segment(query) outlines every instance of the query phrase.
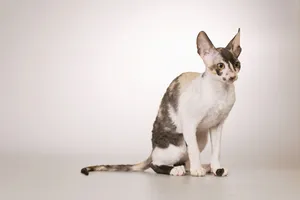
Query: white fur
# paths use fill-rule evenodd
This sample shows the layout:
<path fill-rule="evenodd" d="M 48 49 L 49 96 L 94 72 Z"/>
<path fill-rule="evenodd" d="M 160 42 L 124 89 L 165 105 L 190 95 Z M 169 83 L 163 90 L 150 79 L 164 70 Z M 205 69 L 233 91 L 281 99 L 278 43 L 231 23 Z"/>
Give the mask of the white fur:
<path fill-rule="evenodd" d="M 224 121 L 227 117 L 233 106 L 235 101 L 235 93 L 233 84 L 225 84 L 212 78 L 213 74 L 207 74 L 204 77 L 200 76 L 192 81 L 181 94 L 179 101 L 178 111 L 176 113 L 171 106 L 169 109 L 170 116 L 176 127 L 178 132 L 183 132 L 184 138 L 188 145 L 188 150 L 184 144 L 180 146 L 169 145 L 169 147 L 164 149 L 156 147 L 152 153 L 153 164 L 158 165 L 172 165 L 182 160 L 187 154 L 190 162 L 190 172 L 192 176 L 203 176 L 206 174 L 207 170 L 203 168 L 200 157 L 200 153 L 196 136 L 196 130 L 209 131 L 211 139 L 212 148 L 211 163 L 211 167 L 214 174 L 216 174 L 216 170 L 220 169 L 221 167 L 219 159 L 220 155 L 221 137 L 222 128 Z M 172 175 L 183 173 L 177 168 L 172 171 Z M 223 175 L 227 175 L 228 170 L 224 169 L 225 171 Z"/>
<path fill-rule="evenodd" d="M 221 134 L 223 125 L 221 123 L 220 125 L 214 128 L 211 128 L 210 130 L 211 148 L 211 167 L 213 171 L 215 171 L 221 167 L 220 164 L 219 160 L 221 148 Z"/>
<path fill-rule="evenodd" d="M 177 176 L 182 176 L 186 174 L 186 171 L 184 165 L 180 165 L 182 166 L 177 166 L 173 168 L 170 172 L 170 175 Z"/>
<path fill-rule="evenodd" d="M 200 166 L 200 167 L 196 169 L 192 169 L 191 167 L 190 172 L 190 174 L 193 176 L 205 176 L 206 175 L 206 171 L 205 168 L 204 168 Z"/>
<path fill-rule="evenodd" d="M 198 176 L 202 176 L 205 174 L 205 170 L 201 166 L 200 152 L 199 152 L 196 140 L 195 134 L 197 127 L 204 130 L 209 130 L 212 128 L 216 127 L 225 120 L 233 106 L 235 101 L 234 84 L 225 84 L 219 81 L 213 80 L 210 76 L 214 75 L 208 74 L 202 78 L 201 76 L 194 80 L 181 95 L 179 100 L 178 117 L 182 126 L 184 137 L 189 147 L 188 149 L 188 153 L 190 161 L 190 167 L 191 175 Z M 212 161 L 217 164 L 212 167 L 218 168 L 220 167 L 219 163 L 219 151 L 220 145 L 214 145 L 213 147 L 217 153 L 212 154 Z M 221 128 L 217 128 L 210 134 L 217 134 L 221 135 Z M 213 143 L 219 144 L 220 140 L 215 139 Z"/>
<path fill-rule="evenodd" d="M 185 144 L 183 144 L 179 146 L 176 146 L 171 144 L 167 147 L 169 148 L 162 149 L 164 148 L 155 147 L 152 153 L 152 163 L 155 165 L 173 165 L 178 162 L 185 156 L 186 156 L 187 149 Z"/>
<path fill-rule="evenodd" d="M 176 124 L 176 131 L 179 133 L 183 132 L 182 131 L 181 125 L 179 119 L 179 118 L 174 109 L 173 106 L 168 105 L 169 109 L 169 115 L 171 119 L 174 124 L 175 126 Z"/>

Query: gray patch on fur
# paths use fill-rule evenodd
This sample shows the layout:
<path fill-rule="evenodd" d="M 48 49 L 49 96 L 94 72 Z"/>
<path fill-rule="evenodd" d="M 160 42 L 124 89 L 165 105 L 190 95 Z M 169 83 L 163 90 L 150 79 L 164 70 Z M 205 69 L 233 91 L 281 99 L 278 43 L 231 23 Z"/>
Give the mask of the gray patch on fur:
<path fill-rule="evenodd" d="M 233 66 L 237 60 L 233 54 L 228 50 L 225 48 L 221 48 L 220 51 L 220 53 L 226 63 L 229 63 L 230 62 Z"/>
<path fill-rule="evenodd" d="M 184 139 L 183 134 L 174 132 L 164 131 L 160 132 L 152 131 L 152 148 L 158 147 L 161 148 L 168 148 L 169 145 L 172 144 L 176 146 L 180 146 L 184 141 Z"/>
<path fill-rule="evenodd" d="M 219 51 L 222 57 L 227 64 L 231 63 L 234 69 L 234 70 L 239 69 L 240 69 L 240 66 L 238 67 L 235 66 L 235 63 L 240 61 L 235 57 L 233 53 L 226 48 L 218 48 L 217 50 Z"/>
<path fill-rule="evenodd" d="M 217 66 L 216 64 L 215 69 L 215 70 L 218 76 L 221 76 L 223 74 L 222 70 L 220 70 Z"/>
<path fill-rule="evenodd" d="M 161 166 L 150 164 L 151 169 L 157 173 L 158 174 L 163 174 L 170 175 L 171 170 L 175 167 L 178 166 L 185 166 L 185 162 L 180 162 L 180 161 L 171 166 L 163 165 L 159 165 Z"/>
<path fill-rule="evenodd" d="M 106 167 L 108 171 L 130 171 L 132 166 L 133 165 L 126 165 L 122 164 L 120 165 L 105 165 L 105 167 Z"/>
<path fill-rule="evenodd" d="M 172 106 L 175 112 L 177 112 L 178 108 L 178 102 L 180 86 L 178 80 L 179 76 L 175 78 L 167 89 L 162 99 L 160 106 L 160 114 L 158 115 L 157 116 L 153 125 L 152 134 L 152 147 L 155 148 L 155 147 L 166 148 L 171 144 L 177 146 L 181 145 L 184 140 L 183 135 L 183 134 L 175 132 L 177 128 L 174 124 L 171 118 L 170 117 L 169 110 L 169 106 Z"/>
<path fill-rule="evenodd" d="M 180 89 L 178 78 L 179 79 L 180 75 L 173 80 L 171 84 L 174 84 L 172 91 L 168 86 L 166 93 L 165 93 L 162 101 L 164 105 L 162 105 L 167 107 L 165 108 L 169 108 L 167 106 L 168 102 L 173 108 L 177 113 L 178 103 L 179 93 L 179 89 Z"/>
<path fill-rule="evenodd" d="M 215 65 L 213 65 L 209 67 L 211 71 L 215 71 L 218 76 L 221 76 L 223 74 L 222 69 L 219 69 L 216 63 Z"/>

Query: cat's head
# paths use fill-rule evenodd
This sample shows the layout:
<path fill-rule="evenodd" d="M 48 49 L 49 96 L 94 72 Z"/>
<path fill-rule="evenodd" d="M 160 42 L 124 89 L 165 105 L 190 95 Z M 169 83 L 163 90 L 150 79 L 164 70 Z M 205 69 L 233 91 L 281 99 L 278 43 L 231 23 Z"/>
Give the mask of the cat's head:
<path fill-rule="evenodd" d="M 211 77 L 216 80 L 227 83 L 232 83 L 237 80 L 239 71 L 240 71 L 241 65 L 238 58 L 242 50 L 240 46 L 240 29 L 238 29 L 238 33 L 234 37 L 228 44 L 226 47 L 215 48 L 211 41 L 205 32 L 203 31 L 200 32 L 197 37 L 197 45 L 198 53 L 204 62 L 206 69 L 206 73 L 210 73 Z"/>

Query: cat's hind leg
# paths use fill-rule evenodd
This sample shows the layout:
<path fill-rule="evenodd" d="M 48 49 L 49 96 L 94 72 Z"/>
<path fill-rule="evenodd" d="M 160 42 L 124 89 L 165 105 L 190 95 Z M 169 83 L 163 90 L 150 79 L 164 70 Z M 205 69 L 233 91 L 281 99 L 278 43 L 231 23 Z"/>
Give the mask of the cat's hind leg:
<path fill-rule="evenodd" d="M 187 175 L 190 173 L 189 170 L 189 161 L 185 161 L 187 162 L 179 162 L 171 166 L 169 165 L 158 165 L 150 164 L 150 168 L 158 174 L 170 175 L 175 176 L 180 176 Z M 202 164 L 203 169 L 207 172 L 205 173 L 210 173 L 211 171 L 211 169 L 210 164 Z"/>
<path fill-rule="evenodd" d="M 184 166 L 185 161 L 187 158 L 187 148 L 185 143 L 180 144 L 182 145 L 176 146 L 172 144 L 169 144 L 167 148 L 165 148 L 155 147 L 152 153 L 152 163 L 150 166 L 156 173 L 161 174 L 177 176 L 182 176 L 186 174 L 185 165 Z"/>
<path fill-rule="evenodd" d="M 176 176 L 182 176 L 186 174 L 186 172 L 185 163 L 180 162 L 171 166 L 169 165 L 157 165 L 151 164 L 150 166 L 153 170 L 154 171 L 158 174 L 162 174 Z"/>
<path fill-rule="evenodd" d="M 186 174 L 185 166 L 184 165 L 176 166 L 171 166 L 163 165 L 157 166 L 159 165 L 153 165 L 153 163 L 150 167 L 158 174 L 170 175 L 175 176 L 182 176 Z"/>

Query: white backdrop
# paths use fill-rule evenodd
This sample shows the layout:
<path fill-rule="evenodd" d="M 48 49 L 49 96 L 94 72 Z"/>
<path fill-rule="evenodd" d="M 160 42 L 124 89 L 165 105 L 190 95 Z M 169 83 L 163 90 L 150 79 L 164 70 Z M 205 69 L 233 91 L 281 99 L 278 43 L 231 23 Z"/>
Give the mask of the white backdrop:
<path fill-rule="evenodd" d="M 139 161 L 149 155 L 151 148 L 151 130 L 161 98 L 167 86 L 174 77 L 185 71 L 204 71 L 204 65 L 196 51 L 196 37 L 199 31 L 205 30 L 216 46 L 225 46 L 241 27 L 241 45 L 243 49 L 241 56 L 242 69 L 236 85 L 237 91 L 237 102 L 225 126 L 222 147 L 222 158 L 225 162 L 234 164 L 295 167 L 300 165 L 300 103 L 300 66 L 299 62 L 300 28 L 300 5 L 299 0 L 206 1 L 195 0 L 175 1 L 108 0 L 96 1 L 36 1 L 24 0 L 22 1 L 0 1 L 0 89 L 1 95 L 0 106 L 0 151 L 2 155 L 43 155 L 47 154 L 60 155 L 98 155 L 100 159 L 94 161 L 101 163 L 101 156 L 123 157 L 122 161 L 130 156 Z"/>

